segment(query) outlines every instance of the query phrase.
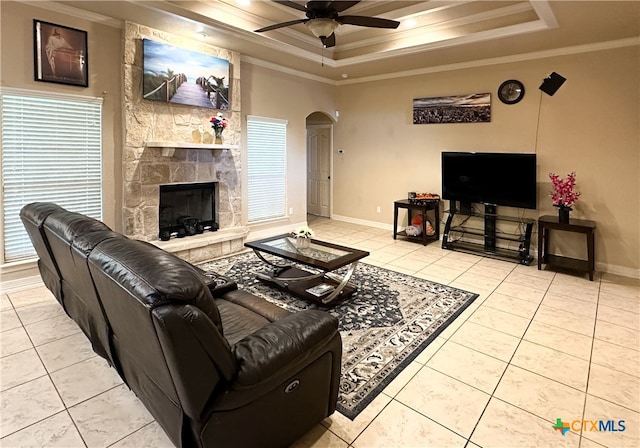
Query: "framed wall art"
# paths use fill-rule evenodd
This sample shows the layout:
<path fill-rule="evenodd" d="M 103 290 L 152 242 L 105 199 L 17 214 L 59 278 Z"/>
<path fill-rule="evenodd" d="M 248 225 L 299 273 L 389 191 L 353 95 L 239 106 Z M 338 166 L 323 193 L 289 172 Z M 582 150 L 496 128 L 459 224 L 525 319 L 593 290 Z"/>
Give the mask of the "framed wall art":
<path fill-rule="evenodd" d="M 48 82 L 73 85 L 84 87 L 88 87 L 88 59 L 87 32 L 80 30 L 35 19 L 34 20 L 34 77 L 36 81 Z"/>
<path fill-rule="evenodd" d="M 413 124 L 419 124 L 450 123 L 466 123 L 491 122 L 491 97 L 490 93 L 479 93 L 470 95 L 437 97 L 429 98 L 418 98 L 413 100 Z"/>
<path fill-rule="evenodd" d="M 161 101 L 221 110 L 229 110 L 229 90 L 230 68 L 229 61 L 210 55 L 143 38 L 143 98 L 148 100 Z"/>

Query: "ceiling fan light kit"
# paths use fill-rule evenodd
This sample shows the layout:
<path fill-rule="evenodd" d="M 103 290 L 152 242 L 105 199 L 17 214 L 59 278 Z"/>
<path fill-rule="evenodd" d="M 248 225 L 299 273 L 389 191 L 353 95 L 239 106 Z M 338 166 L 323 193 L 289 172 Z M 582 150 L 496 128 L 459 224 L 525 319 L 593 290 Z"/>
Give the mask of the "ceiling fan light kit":
<path fill-rule="evenodd" d="M 335 36 L 334 31 L 339 25 L 346 24 L 374 28 L 381 28 L 394 29 L 398 27 L 400 22 L 388 19 L 372 17 L 349 15 L 341 16 L 338 14 L 360 3 L 360 1 L 324 1 L 312 0 L 307 2 L 305 6 L 299 4 L 288 0 L 271 0 L 277 3 L 306 13 L 307 18 L 280 23 L 268 26 L 255 30 L 255 32 L 264 32 L 298 24 L 305 24 L 315 37 L 319 38 L 325 48 L 335 46 Z"/>
<path fill-rule="evenodd" d="M 338 24 L 335 20 L 329 19 L 315 19 L 307 22 L 306 25 L 314 35 L 315 37 L 320 38 L 325 38 L 330 36 L 338 26 Z"/>

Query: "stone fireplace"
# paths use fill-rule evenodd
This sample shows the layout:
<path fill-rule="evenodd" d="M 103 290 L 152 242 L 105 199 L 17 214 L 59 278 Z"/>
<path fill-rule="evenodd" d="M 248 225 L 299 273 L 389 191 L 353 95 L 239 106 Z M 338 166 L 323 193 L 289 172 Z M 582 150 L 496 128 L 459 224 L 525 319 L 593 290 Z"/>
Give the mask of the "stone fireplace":
<path fill-rule="evenodd" d="M 124 177 L 123 196 L 123 229 L 126 236 L 151 242 L 192 262 L 198 262 L 241 250 L 249 229 L 242 224 L 241 203 L 240 138 L 241 134 L 240 95 L 240 53 L 211 46 L 140 25 L 128 22 L 125 26 L 125 46 L 123 68 L 125 142 L 123 152 Z M 230 109 L 224 112 L 229 124 L 224 134 L 225 145 L 206 145 L 201 143 L 203 137 L 212 132 L 209 121 L 216 111 L 211 109 L 144 100 L 142 96 L 142 38 L 147 38 L 180 46 L 228 60 L 230 64 Z M 166 184 L 215 183 L 218 232 L 208 232 L 190 237 L 159 241 L 160 209 L 160 186 Z"/>

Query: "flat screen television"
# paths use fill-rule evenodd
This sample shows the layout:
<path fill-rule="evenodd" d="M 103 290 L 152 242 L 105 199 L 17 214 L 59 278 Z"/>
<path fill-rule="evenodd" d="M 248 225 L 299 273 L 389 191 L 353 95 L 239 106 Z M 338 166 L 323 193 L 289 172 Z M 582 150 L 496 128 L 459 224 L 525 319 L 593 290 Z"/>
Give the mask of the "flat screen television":
<path fill-rule="evenodd" d="M 537 209 L 537 189 L 536 154 L 524 153 L 491 153 L 469 152 L 442 152 L 442 198 L 454 201 L 459 201 L 463 204 L 475 203 L 531 209 Z"/>

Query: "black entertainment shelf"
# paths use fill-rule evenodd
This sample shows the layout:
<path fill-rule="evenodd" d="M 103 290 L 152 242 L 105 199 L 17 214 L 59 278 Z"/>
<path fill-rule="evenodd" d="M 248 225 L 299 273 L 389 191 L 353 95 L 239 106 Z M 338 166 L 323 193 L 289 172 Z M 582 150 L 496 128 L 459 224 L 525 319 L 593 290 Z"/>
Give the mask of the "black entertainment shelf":
<path fill-rule="evenodd" d="M 487 233 L 482 229 L 473 228 L 462 226 L 452 226 L 450 230 L 452 232 L 457 232 L 472 235 L 481 236 L 485 238 L 498 238 L 504 240 L 514 241 L 519 242 L 524 242 L 525 238 L 523 235 L 506 233 L 501 233 L 491 234 Z"/>
<path fill-rule="evenodd" d="M 452 201 L 450 210 L 444 211 L 449 214 L 443 234 L 442 248 L 452 250 L 477 254 L 499 259 L 518 262 L 525 265 L 529 265 L 533 259 L 529 252 L 534 220 L 531 219 L 497 215 L 494 205 L 485 204 L 485 213 L 480 213 L 469 209 L 462 211 L 455 206 L 455 201 Z M 496 221 L 505 221 L 524 225 L 524 230 L 520 233 L 508 233 L 498 232 L 496 228 Z M 450 238 L 451 233 L 460 233 L 462 238 L 466 234 L 483 238 L 482 243 L 459 239 L 454 241 Z M 473 217 L 482 218 L 484 222 L 483 228 L 465 226 L 468 219 Z M 510 241 L 519 243 L 517 250 L 500 247 L 496 244 L 498 240 Z M 457 226 L 453 224 L 457 216 L 462 217 L 466 220 Z"/>
<path fill-rule="evenodd" d="M 450 214 L 452 213 L 472 217 L 476 217 L 483 218 L 489 217 L 489 218 L 493 217 L 501 221 L 507 221 L 519 223 L 530 221 L 534 224 L 535 220 L 531 219 L 522 218 L 511 216 L 498 215 L 494 213 L 482 213 L 475 211 L 464 211 L 457 209 L 451 209 L 449 210 L 445 210 L 445 212 Z M 485 207 L 490 207 L 495 211 L 495 206 L 484 204 Z"/>

